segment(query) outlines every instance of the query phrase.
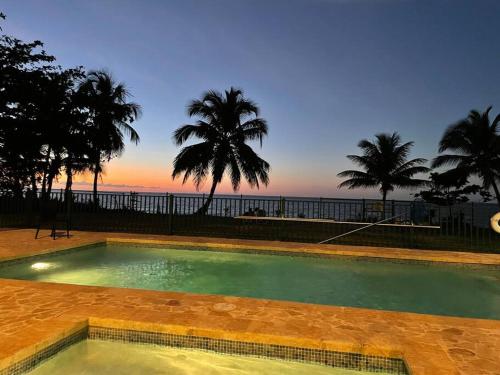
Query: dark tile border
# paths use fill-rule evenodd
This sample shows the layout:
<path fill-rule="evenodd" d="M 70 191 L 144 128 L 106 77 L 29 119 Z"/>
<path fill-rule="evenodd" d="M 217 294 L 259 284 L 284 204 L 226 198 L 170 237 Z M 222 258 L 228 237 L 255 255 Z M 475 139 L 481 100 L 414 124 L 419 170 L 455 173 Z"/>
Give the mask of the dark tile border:
<path fill-rule="evenodd" d="M 319 349 L 313 349 L 271 344 L 256 343 L 196 336 L 130 330 L 89 326 L 89 339 L 107 340 L 123 342 L 128 342 L 194 349 L 219 353 L 285 360 L 289 361 L 319 364 L 326 366 L 378 373 L 382 372 L 400 375 L 408 375 L 409 373 L 403 360 L 399 358 L 393 358 Z"/>
<path fill-rule="evenodd" d="M 354 353 L 304 348 L 272 344 L 266 344 L 211 338 L 207 337 L 131 330 L 91 326 L 74 333 L 66 337 L 30 356 L 0 371 L 0 375 L 20 375 L 32 370 L 46 360 L 72 345 L 86 339 L 95 340 L 102 340 L 183 348 L 200 350 L 232 355 L 238 355 L 324 365 L 325 366 L 377 373 L 381 372 L 399 375 L 408 375 L 409 373 L 403 360 L 398 358 L 392 358 Z"/>
<path fill-rule="evenodd" d="M 20 375 L 32 370 L 44 361 L 52 357 L 61 351 L 74 344 L 86 339 L 88 336 L 88 328 L 86 327 L 52 344 L 32 355 L 0 371 L 0 375 Z"/>

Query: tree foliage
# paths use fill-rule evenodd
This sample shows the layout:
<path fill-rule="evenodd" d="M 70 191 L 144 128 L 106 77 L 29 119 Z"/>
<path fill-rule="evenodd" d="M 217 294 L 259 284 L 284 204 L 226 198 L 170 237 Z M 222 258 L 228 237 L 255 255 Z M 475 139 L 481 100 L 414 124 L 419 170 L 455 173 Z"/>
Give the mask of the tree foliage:
<path fill-rule="evenodd" d="M 471 111 L 467 118 L 461 120 L 456 123 L 449 126 L 445 132 L 439 144 L 439 152 L 443 153 L 434 159 L 432 165 L 434 168 L 443 167 L 452 167 L 449 172 L 463 179 L 468 179 L 469 177 L 476 176 L 480 178 L 482 182 L 482 188 L 485 190 L 492 188 L 495 194 L 498 203 L 500 206 L 500 190 L 499 186 L 500 176 L 500 115 L 497 115 L 491 122 L 489 116 L 492 107 L 488 107 L 486 111 L 481 113 L 475 110 Z"/>
<path fill-rule="evenodd" d="M 429 187 L 427 190 L 423 190 L 415 194 L 415 198 L 421 198 L 426 202 L 436 204 L 440 206 L 451 206 L 456 204 L 468 202 L 473 195 L 479 195 L 485 203 L 491 199 L 491 195 L 488 190 L 483 189 L 480 185 L 475 184 L 471 184 L 462 176 L 458 176 L 452 171 L 450 172 L 439 173 L 435 172 L 431 173 Z"/>
<path fill-rule="evenodd" d="M 396 188 L 412 188 L 421 186 L 427 184 L 426 180 L 413 178 L 414 174 L 425 173 L 430 170 L 423 165 L 428 160 L 421 158 L 408 160 L 408 158 L 413 142 L 402 143 L 401 138 L 396 132 L 392 134 L 376 134 L 374 142 L 364 139 L 359 142 L 358 146 L 362 151 L 362 155 L 348 155 L 347 157 L 354 163 L 361 167 L 364 170 L 347 170 L 338 174 L 338 177 L 348 178 L 339 185 L 339 188 L 346 187 L 350 189 L 361 188 L 373 188 L 378 187 L 382 195 L 384 203 L 388 193 L 392 191 Z"/>
<path fill-rule="evenodd" d="M 199 212 L 205 214 L 211 202 L 217 186 L 227 172 L 233 188 L 236 192 L 240 185 L 242 177 L 248 182 L 250 186 L 259 188 L 260 183 L 267 185 L 269 181 L 268 173 L 270 168 L 269 164 L 257 155 L 247 142 L 258 140 L 262 146 L 262 141 L 268 132 L 267 122 L 259 116 L 259 109 L 253 101 L 244 98 L 242 90 L 232 88 L 223 94 L 216 91 L 209 91 L 204 94 L 201 99 L 192 101 L 188 107 L 188 114 L 198 118 L 195 124 L 183 125 L 174 132 L 174 141 L 179 147 L 192 138 L 198 138 L 203 142 L 183 147 L 175 159 L 172 177 L 175 178 L 183 174 L 183 184 L 191 177 L 197 189 L 210 175 L 212 182 L 209 196 Z"/>
<path fill-rule="evenodd" d="M 42 194 L 50 194 L 54 182 L 62 173 L 66 174 L 66 189 L 70 190 L 74 174 L 97 170 L 102 171 L 102 163 L 121 153 L 124 147 L 123 134 L 130 135 L 133 141 L 138 141 L 138 134 L 128 125 L 137 117 L 139 108 L 136 104 L 129 106 L 123 101 L 128 94 L 122 84 L 115 85 L 109 75 L 101 72 L 92 72 L 87 75 L 82 67 L 65 69 L 55 64 L 55 57 L 46 53 L 41 41 L 25 42 L 9 35 L 1 35 L 0 40 L 0 188 L 3 192 L 19 196 L 27 189 L 34 191 L 41 189 Z M 100 84 L 92 85 L 98 79 L 109 86 L 105 87 Z M 99 163 L 96 163 L 96 149 L 99 154 Z"/>

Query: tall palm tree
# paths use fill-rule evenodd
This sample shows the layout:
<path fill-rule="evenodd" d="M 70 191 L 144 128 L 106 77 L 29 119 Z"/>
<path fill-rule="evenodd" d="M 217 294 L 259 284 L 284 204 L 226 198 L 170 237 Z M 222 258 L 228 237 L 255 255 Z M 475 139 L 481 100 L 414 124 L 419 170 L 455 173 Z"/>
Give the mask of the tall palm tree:
<path fill-rule="evenodd" d="M 359 142 L 358 146 L 362 151 L 362 155 L 346 155 L 350 160 L 364 169 L 364 171 L 352 170 L 346 170 L 337 175 L 343 178 L 347 177 L 348 179 L 339 184 L 339 188 L 346 187 L 350 189 L 359 188 L 368 188 L 379 187 L 381 193 L 385 212 L 385 204 L 388 192 L 392 191 L 396 188 L 409 188 L 425 185 L 428 181 L 412 178 L 416 174 L 429 172 L 429 168 L 422 165 L 428 161 L 425 159 L 419 158 L 408 160 L 408 156 L 413 145 L 413 142 L 402 143 L 400 136 L 396 132 L 392 134 L 377 134 L 374 143 L 364 139 Z"/>
<path fill-rule="evenodd" d="M 90 140 L 93 151 L 90 156 L 92 165 L 90 169 L 94 174 L 93 189 L 94 203 L 97 203 L 97 187 L 98 179 L 103 170 L 103 163 L 122 153 L 124 149 L 124 136 L 128 137 L 136 145 L 140 139 L 138 134 L 131 124 L 140 117 L 141 108 L 137 103 L 127 101 L 130 95 L 124 84 L 115 82 L 111 75 L 104 71 L 91 71 L 87 76 L 86 80 L 81 83 L 79 90 L 83 102 L 88 109 L 91 117 L 92 127 L 89 131 Z"/>
<path fill-rule="evenodd" d="M 483 188 L 488 189 L 493 188 L 498 203 L 500 206 L 500 193 L 499 189 L 500 177 L 500 113 L 491 123 L 489 117 L 489 113 L 492 107 L 488 107 L 485 112 L 481 113 L 475 110 L 470 111 L 468 117 L 457 122 L 449 126 L 445 132 L 439 144 L 439 152 L 451 151 L 453 153 L 440 155 L 433 160 L 432 167 L 451 166 L 455 167 L 450 170 L 466 179 L 472 176 L 477 176 L 482 180 Z"/>
<path fill-rule="evenodd" d="M 183 145 L 187 140 L 193 137 L 200 138 L 202 142 L 184 147 L 174 160 L 173 179 L 184 173 L 183 185 L 191 175 L 197 190 L 207 177 L 211 175 L 212 184 L 208 198 L 198 212 L 202 214 L 206 213 L 211 203 L 217 186 L 222 180 L 226 171 L 229 175 L 233 189 L 237 191 L 240 185 L 242 174 L 251 187 L 259 187 L 259 182 L 267 185 L 269 181 L 268 173 L 270 168 L 269 164 L 258 156 L 246 142 L 259 139 L 261 147 L 263 138 L 269 131 L 265 120 L 258 117 L 259 109 L 255 103 L 248 99 L 244 98 L 242 90 L 232 88 L 223 94 L 216 91 L 209 91 L 204 94 L 201 99 L 192 101 L 188 107 L 188 116 L 195 116 L 199 118 L 194 125 L 183 125 L 174 132 L 174 142 L 179 146 Z"/>

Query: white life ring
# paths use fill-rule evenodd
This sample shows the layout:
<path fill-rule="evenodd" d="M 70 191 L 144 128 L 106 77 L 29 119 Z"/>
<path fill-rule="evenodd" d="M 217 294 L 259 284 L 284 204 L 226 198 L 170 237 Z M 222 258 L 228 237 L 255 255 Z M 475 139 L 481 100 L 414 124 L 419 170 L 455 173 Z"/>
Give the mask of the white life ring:
<path fill-rule="evenodd" d="M 498 213 L 492 216 L 490 220 L 490 223 L 491 227 L 495 232 L 500 233 L 500 212 L 498 212 Z"/>

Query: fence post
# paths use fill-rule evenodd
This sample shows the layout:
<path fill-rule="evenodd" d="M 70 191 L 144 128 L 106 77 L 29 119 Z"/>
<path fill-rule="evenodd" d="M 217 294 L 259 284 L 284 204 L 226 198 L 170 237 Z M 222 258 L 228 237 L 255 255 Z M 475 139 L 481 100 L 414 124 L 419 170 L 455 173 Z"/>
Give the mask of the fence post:
<path fill-rule="evenodd" d="M 283 218 L 285 217 L 285 198 L 281 196 L 280 197 L 280 217 Z"/>
<path fill-rule="evenodd" d="M 362 200 L 362 219 L 365 223 L 366 221 L 366 201 L 364 197 Z"/>
<path fill-rule="evenodd" d="M 414 225 L 416 221 L 415 206 L 415 202 L 412 201 L 410 204 L 410 224 L 413 225 Z"/>
<path fill-rule="evenodd" d="M 170 234 L 170 236 L 173 232 L 173 208 L 174 198 L 173 194 L 169 194 L 168 197 L 168 234 Z"/>
<path fill-rule="evenodd" d="M 470 230 L 470 240 L 471 245 L 473 245 L 475 244 L 474 237 L 474 216 L 474 205 L 472 201 L 471 204 L 471 213 Z"/>
<path fill-rule="evenodd" d="M 65 190 L 66 211 L 67 209 L 66 215 L 66 219 L 71 230 L 71 210 L 73 198 L 72 195 L 72 190 L 67 190 L 66 192 Z"/>
<path fill-rule="evenodd" d="M 243 196 L 241 193 L 239 203 L 239 216 L 242 216 L 243 214 L 242 210 L 243 208 L 242 209 L 243 205 L 242 207 L 243 201 Z"/>

